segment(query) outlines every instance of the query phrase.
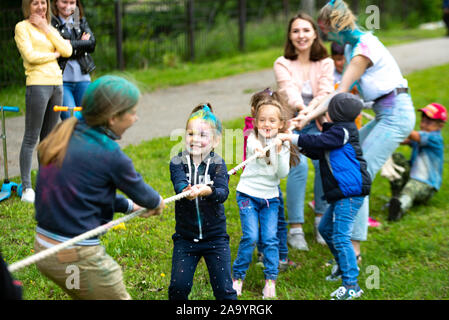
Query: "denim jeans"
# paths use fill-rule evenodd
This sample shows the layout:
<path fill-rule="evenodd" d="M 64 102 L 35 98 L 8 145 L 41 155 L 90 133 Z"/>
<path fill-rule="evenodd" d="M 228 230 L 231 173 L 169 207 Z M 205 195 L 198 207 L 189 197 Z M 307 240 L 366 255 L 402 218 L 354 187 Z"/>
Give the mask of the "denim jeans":
<path fill-rule="evenodd" d="M 300 157 L 300 163 L 290 169 L 287 180 L 287 201 L 288 221 L 290 224 L 295 223 L 304 223 L 304 210 L 305 196 L 308 173 L 308 167 L 307 158 L 301 154 Z M 327 201 L 323 198 L 324 194 L 319 167 L 319 160 L 312 160 L 315 171 L 314 186 L 315 213 L 322 214 L 327 210 L 328 205 Z M 295 131 L 295 133 L 311 134 L 316 135 L 321 134 L 314 121 L 308 125 L 302 131 Z"/>
<path fill-rule="evenodd" d="M 342 199 L 330 204 L 330 205 L 321 220 L 318 228 L 320 233 L 325 241 L 338 264 L 342 273 L 343 285 L 352 286 L 357 284 L 358 271 L 355 251 L 352 245 L 351 236 L 354 222 L 358 212 L 363 202 L 364 197 L 352 197 Z"/>
<path fill-rule="evenodd" d="M 74 107 L 81 106 L 83 96 L 86 90 L 90 83 L 89 81 L 84 81 L 80 82 L 63 82 L 63 106 Z M 61 111 L 60 118 L 61 116 L 61 120 L 65 120 L 71 116 L 71 111 Z"/>
<path fill-rule="evenodd" d="M 251 262 L 254 249 L 260 236 L 263 247 L 264 260 L 263 262 L 265 267 L 264 271 L 265 279 L 276 280 L 278 275 L 279 255 L 279 239 L 277 238 L 279 207 L 280 202 L 279 198 L 263 199 L 251 196 L 237 191 L 237 202 L 239 206 L 241 225 L 243 235 L 240 242 L 236 259 L 233 265 L 233 279 L 244 279 L 248 268 Z"/>
<path fill-rule="evenodd" d="M 410 95 L 404 93 L 396 96 L 388 97 L 373 105 L 373 109 L 376 115 L 374 119 L 359 130 L 360 138 L 360 142 L 364 157 L 367 163 L 367 169 L 373 181 L 378 172 L 387 160 L 394 152 L 401 142 L 405 140 L 413 129 L 415 124 L 415 113 L 412 100 Z M 352 240 L 366 241 L 368 228 L 369 206 L 369 197 L 366 197 L 354 224 Z"/>
<path fill-rule="evenodd" d="M 279 240 L 279 260 L 283 260 L 288 258 L 287 234 L 287 223 L 285 218 L 284 201 L 282 192 L 279 186 L 279 199 L 280 201 L 278 215 L 278 223 L 277 236 Z M 263 245 L 259 236 L 259 240 L 257 244 L 257 248 L 259 253 L 263 253 Z"/>
<path fill-rule="evenodd" d="M 208 269 L 210 281 L 216 300 L 237 300 L 236 291 L 232 288 L 231 267 L 231 256 L 229 242 L 229 237 L 224 237 L 196 242 L 187 240 L 176 234 L 172 236 L 174 244 L 172 262 L 171 280 L 168 292 L 170 300 L 187 300 L 193 284 L 193 279 L 196 268 L 199 261 L 203 256 Z"/>

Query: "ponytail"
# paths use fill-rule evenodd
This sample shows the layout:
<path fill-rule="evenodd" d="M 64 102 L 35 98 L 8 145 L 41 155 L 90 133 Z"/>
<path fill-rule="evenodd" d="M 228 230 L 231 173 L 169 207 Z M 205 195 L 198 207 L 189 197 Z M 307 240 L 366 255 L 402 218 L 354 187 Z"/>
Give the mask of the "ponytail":
<path fill-rule="evenodd" d="M 44 166 L 53 163 L 60 167 L 62 166 L 62 163 L 65 157 L 69 141 L 73 133 L 75 127 L 78 121 L 77 117 L 72 117 L 59 123 L 45 139 L 39 144 L 38 149 L 38 156 L 40 164 Z"/>

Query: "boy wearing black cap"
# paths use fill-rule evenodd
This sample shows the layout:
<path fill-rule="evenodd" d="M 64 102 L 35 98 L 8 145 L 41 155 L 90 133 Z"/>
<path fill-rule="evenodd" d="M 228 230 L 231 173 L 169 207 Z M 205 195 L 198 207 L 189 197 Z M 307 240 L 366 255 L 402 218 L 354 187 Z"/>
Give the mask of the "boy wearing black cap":
<path fill-rule="evenodd" d="M 327 110 L 331 121 L 323 124 L 323 130 L 321 135 L 292 134 L 278 134 L 278 138 L 284 141 L 288 140 L 297 144 L 305 155 L 311 158 L 320 160 L 320 170 L 325 197 L 330 204 L 318 227 L 319 231 L 328 245 L 341 271 L 343 284 L 330 295 L 335 299 L 346 300 L 360 297 L 363 292 L 357 283 L 358 271 L 355 252 L 351 242 L 352 227 L 357 214 L 363 202 L 365 196 L 369 194 L 371 186 L 371 181 L 359 142 L 359 134 L 354 121 L 363 108 L 363 103 L 353 95 L 348 93 L 339 93 L 333 97 Z"/>

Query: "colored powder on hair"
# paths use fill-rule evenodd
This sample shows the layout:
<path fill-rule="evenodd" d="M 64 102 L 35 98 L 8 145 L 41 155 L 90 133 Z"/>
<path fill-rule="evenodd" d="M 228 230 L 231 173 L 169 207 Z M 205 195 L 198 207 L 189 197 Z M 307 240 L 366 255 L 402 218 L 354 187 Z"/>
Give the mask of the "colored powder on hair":
<path fill-rule="evenodd" d="M 205 107 L 199 110 L 194 113 L 189 117 L 188 122 L 192 121 L 193 120 L 200 119 L 205 121 L 211 125 L 211 127 L 215 128 L 218 133 L 221 134 L 222 132 L 222 126 L 220 121 L 211 111 L 209 107 L 205 106 Z"/>

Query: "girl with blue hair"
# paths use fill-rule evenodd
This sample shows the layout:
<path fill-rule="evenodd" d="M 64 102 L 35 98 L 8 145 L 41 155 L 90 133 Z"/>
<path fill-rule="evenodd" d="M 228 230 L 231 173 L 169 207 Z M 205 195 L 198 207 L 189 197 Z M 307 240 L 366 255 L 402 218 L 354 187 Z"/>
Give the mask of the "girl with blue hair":
<path fill-rule="evenodd" d="M 194 108 L 186 123 L 185 150 L 171 159 L 170 166 L 171 178 L 176 194 L 191 190 L 190 195 L 175 202 L 175 215 L 176 223 L 175 232 L 172 237 L 174 245 L 172 259 L 171 279 L 168 294 L 170 300 L 187 300 L 193 284 L 193 278 L 198 263 L 203 256 L 209 272 L 210 280 L 214 295 L 217 300 L 236 300 L 236 293 L 232 286 L 231 269 L 231 257 L 229 239 L 226 229 L 226 218 L 223 204 L 227 199 L 229 193 L 228 184 L 229 178 L 224 160 L 213 150 L 219 144 L 222 130 L 221 122 L 212 111 L 210 104 L 204 104 Z"/>
<path fill-rule="evenodd" d="M 35 247 L 36 253 L 77 236 L 106 223 L 111 221 L 115 212 L 131 213 L 144 207 L 150 209 L 142 217 L 160 214 L 164 206 L 163 199 L 152 187 L 145 183 L 141 175 L 135 171 L 132 160 L 124 154 L 116 141 L 137 120 L 136 108 L 140 95 L 138 88 L 123 78 L 115 76 L 103 76 L 90 84 L 83 98 L 82 120 L 72 117 L 60 123 L 37 148 L 40 164 L 37 178 L 35 208 L 37 221 Z M 38 270 L 57 284 L 74 299 L 131 299 L 124 284 L 121 268 L 107 253 L 96 237 L 82 241 L 71 247 L 36 263 Z M 79 286 L 67 286 L 67 266 L 76 266 L 79 271 Z M 116 193 L 117 189 L 127 195 L 130 199 Z"/>
<path fill-rule="evenodd" d="M 364 101 L 374 101 L 373 108 L 376 117 L 359 131 L 361 145 L 371 178 L 373 181 L 377 173 L 403 140 L 408 137 L 415 124 L 415 114 L 412 100 L 409 92 L 407 80 L 403 77 L 399 67 L 392 55 L 376 36 L 369 32 L 362 30 L 356 22 L 356 18 L 345 2 L 341 0 L 332 0 L 321 9 L 318 18 L 318 23 L 323 33 L 327 35 L 328 39 L 345 46 L 345 57 L 348 63 L 337 91 L 323 98 L 315 108 L 307 112 L 301 112 L 295 120 L 298 128 L 302 128 L 313 119 L 327 111 L 330 100 L 336 94 L 340 92 L 349 92 L 355 82 Z M 356 255 L 360 254 L 360 241 L 366 241 L 367 237 L 369 210 L 369 198 L 366 196 L 364 203 L 359 211 L 355 221 L 351 239 L 355 241 Z"/>

